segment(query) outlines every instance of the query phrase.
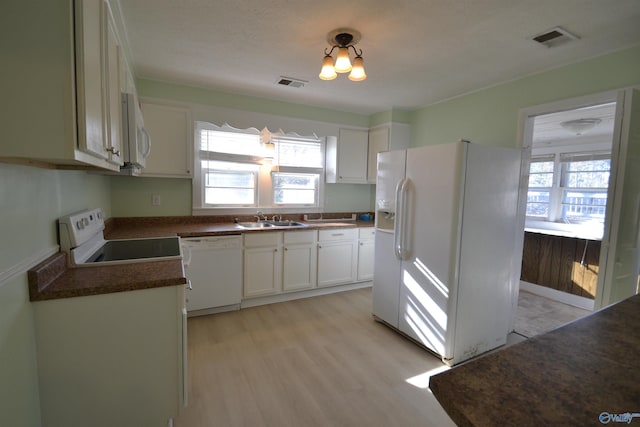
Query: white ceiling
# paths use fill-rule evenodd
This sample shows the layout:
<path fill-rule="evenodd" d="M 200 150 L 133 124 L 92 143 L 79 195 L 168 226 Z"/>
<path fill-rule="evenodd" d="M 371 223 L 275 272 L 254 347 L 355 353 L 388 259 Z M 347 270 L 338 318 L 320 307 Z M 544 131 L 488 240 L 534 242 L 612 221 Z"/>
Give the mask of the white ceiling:
<path fill-rule="evenodd" d="M 596 143 L 605 142 L 611 145 L 615 123 L 616 103 L 612 102 L 553 113 L 546 114 L 535 117 L 534 124 L 532 141 L 533 147 L 542 147 L 556 145 L 565 145 L 568 143 Z M 599 119 L 600 122 L 590 129 L 581 134 L 577 134 L 563 127 L 562 123 L 566 121 L 577 120 L 580 119 Z"/>
<path fill-rule="evenodd" d="M 447 0 L 323 0 L 120 0 L 135 72 L 140 77 L 259 97 L 364 114 L 397 109 L 413 109 L 499 83 L 585 59 L 640 43 L 640 0 Z M 332 81 L 322 81 L 318 77 L 328 32 L 341 27 L 354 28 L 363 34 L 360 44 L 368 77 L 364 82 L 350 82 L 344 74 Z M 532 41 L 531 37 L 559 26 L 581 37 L 578 41 L 548 49 Z M 281 75 L 309 81 L 304 88 L 294 88 L 275 84 Z"/>

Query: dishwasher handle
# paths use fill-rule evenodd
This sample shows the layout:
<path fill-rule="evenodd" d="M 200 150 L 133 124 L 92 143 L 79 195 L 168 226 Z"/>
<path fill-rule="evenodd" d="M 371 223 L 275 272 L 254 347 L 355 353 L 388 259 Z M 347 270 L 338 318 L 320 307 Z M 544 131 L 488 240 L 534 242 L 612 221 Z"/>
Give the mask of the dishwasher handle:
<path fill-rule="evenodd" d="M 189 266 L 191 262 L 192 257 L 192 253 L 190 245 L 182 243 L 182 247 L 186 253 L 186 257 L 183 257 L 183 264 L 185 268 Z"/>

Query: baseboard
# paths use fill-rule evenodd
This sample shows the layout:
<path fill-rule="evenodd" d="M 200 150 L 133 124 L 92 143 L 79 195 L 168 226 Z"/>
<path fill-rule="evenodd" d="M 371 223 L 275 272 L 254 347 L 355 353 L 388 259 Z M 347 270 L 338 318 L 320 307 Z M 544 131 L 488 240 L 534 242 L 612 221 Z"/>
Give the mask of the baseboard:
<path fill-rule="evenodd" d="M 0 288 L 18 276 L 26 273 L 33 267 L 55 254 L 59 251 L 59 246 L 56 246 L 40 250 L 30 257 L 24 259 L 19 263 L 11 267 L 4 271 L 0 272 Z"/>
<path fill-rule="evenodd" d="M 224 306 L 205 309 L 196 310 L 188 311 L 187 314 L 188 318 L 199 316 L 214 314 L 232 311 L 236 311 L 240 309 L 240 304 L 233 304 Z"/>
<path fill-rule="evenodd" d="M 520 289 L 531 293 L 557 301 L 569 305 L 591 311 L 594 311 L 594 300 L 560 291 L 542 286 L 523 281 L 520 281 Z"/>
<path fill-rule="evenodd" d="M 311 297 L 330 294 L 339 292 L 371 287 L 372 283 L 370 280 L 366 282 L 361 282 L 335 286 L 311 289 L 309 290 L 285 293 L 274 295 L 244 299 L 241 303 L 241 308 L 245 308 L 268 304 L 276 303 Z"/>

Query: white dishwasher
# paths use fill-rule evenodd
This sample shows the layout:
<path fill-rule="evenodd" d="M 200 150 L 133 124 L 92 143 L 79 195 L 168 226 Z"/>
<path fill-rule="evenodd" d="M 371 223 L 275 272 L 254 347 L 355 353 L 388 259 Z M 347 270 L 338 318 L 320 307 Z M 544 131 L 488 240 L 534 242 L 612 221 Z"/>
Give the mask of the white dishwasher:
<path fill-rule="evenodd" d="M 183 247 L 185 272 L 191 288 L 187 292 L 187 308 L 189 317 L 239 309 L 241 300 L 243 275 L 242 235 L 220 236 L 185 238 L 181 239 Z"/>

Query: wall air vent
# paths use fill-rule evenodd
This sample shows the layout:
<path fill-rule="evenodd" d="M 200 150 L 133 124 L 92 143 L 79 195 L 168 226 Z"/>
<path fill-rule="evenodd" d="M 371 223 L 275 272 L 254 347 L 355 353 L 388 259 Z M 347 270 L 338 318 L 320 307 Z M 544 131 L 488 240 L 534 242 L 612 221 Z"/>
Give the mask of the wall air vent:
<path fill-rule="evenodd" d="M 276 83 L 280 85 L 288 86 L 290 87 L 297 88 L 304 87 L 307 82 L 308 84 L 308 81 L 288 77 L 280 76 L 280 77 Z"/>
<path fill-rule="evenodd" d="M 567 31 L 560 27 L 556 27 L 552 29 L 544 32 L 532 37 L 532 40 L 540 44 L 550 48 L 559 46 L 569 42 L 573 40 L 579 40 L 579 37 Z"/>

